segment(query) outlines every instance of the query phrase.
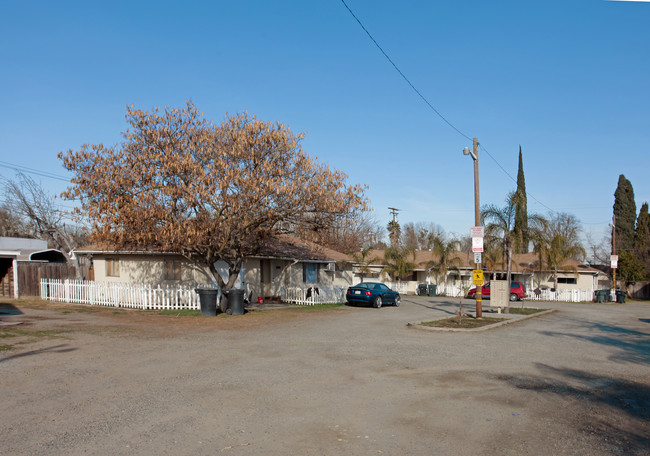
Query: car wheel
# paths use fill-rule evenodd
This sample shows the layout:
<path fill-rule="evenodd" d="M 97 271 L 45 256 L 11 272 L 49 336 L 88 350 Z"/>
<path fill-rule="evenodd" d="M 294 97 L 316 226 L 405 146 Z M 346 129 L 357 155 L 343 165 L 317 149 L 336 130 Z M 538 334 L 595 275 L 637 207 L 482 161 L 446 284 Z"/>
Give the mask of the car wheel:
<path fill-rule="evenodd" d="M 381 296 L 377 296 L 374 301 L 373 304 L 374 307 L 377 308 L 381 308 L 382 304 L 382 300 Z"/>
<path fill-rule="evenodd" d="M 397 307 L 399 307 L 401 303 L 401 299 L 400 296 L 396 296 L 395 299 L 394 305 Z"/>
<path fill-rule="evenodd" d="M 513 302 L 517 301 L 518 299 L 518 298 L 517 294 L 513 293 L 511 293 L 510 296 L 510 301 Z"/>

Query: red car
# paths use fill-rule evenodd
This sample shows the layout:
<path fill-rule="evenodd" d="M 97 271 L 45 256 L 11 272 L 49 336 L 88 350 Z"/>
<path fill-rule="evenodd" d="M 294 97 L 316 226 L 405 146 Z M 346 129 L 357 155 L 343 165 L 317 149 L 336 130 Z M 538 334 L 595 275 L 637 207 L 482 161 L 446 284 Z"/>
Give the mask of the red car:
<path fill-rule="evenodd" d="M 523 284 L 514 280 L 511 284 L 510 296 L 509 297 L 510 301 L 515 301 L 523 299 L 527 297 L 526 290 Z M 482 285 L 482 299 L 490 299 L 490 283 Z M 468 298 L 475 298 L 476 288 L 471 288 L 468 293 Z"/>

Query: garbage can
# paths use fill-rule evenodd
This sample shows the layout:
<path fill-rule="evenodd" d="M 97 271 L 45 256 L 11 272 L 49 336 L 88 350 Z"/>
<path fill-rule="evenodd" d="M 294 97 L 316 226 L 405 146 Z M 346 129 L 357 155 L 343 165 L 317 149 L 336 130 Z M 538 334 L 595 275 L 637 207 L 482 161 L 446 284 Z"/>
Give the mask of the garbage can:
<path fill-rule="evenodd" d="M 625 295 L 626 295 L 625 291 L 617 290 L 616 293 L 616 303 L 625 303 Z"/>
<path fill-rule="evenodd" d="M 607 298 L 609 294 L 609 290 L 596 290 L 595 293 L 595 302 L 599 303 L 603 303 L 607 301 Z"/>
<path fill-rule="evenodd" d="M 200 312 L 202 316 L 216 316 L 216 302 L 217 298 L 218 290 L 213 288 L 198 288 L 194 291 L 199 295 L 200 303 Z"/>
<path fill-rule="evenodd" d="M 224 292 L 227 297 L 227 301 L 228 303 L 226 312 L 230 315 L 244 315 L 244 289 L 232 289 Z"/>
<path fill-rule="evenodd" d="M 418 287 L 417 294 L 420 296 L 426 296 L 427 294 L 427 284 L 419 284 Z"/>
<path fill-rule="evenodd" d="M 429 284 L 431 285 L 428 285 L 428 293 L 430 297 L 435 297 L 436 295 L 437 285 L 433 284 Z"/>

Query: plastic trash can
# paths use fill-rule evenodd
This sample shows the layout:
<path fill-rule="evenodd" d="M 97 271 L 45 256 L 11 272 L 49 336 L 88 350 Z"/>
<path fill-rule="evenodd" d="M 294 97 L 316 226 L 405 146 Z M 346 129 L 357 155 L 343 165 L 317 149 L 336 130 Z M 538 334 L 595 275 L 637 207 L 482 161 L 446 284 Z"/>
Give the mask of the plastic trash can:
<path fill-rule="evenodd" d="M 417 294 L 420 296 L 426 296 L 427 294 L 427 284 L 419 284 L 418 287 Z"/>
<path fill-rule="evenodd" d="M 616 293 L 616 303 L 625 303 L 625 299 L 626 295 L 625 291 L 617 290 Z"/>
<path fill-rule="evenodd" d="M 428 284 L 428 295 L 431 297 L 436 297 L 437 285 L 433 284 L 430 284 L 429 286 Z"/>
<path fill-rule="evenodd" d="M 199 295 L 200 305 L 200 314 L 203 316 L 216 316 L 216 302 L 217 298 L 218 290 L 213 288 L 198 288 L 194 291 Z"/>
<path fill-rule="evenodd" d="M 230 315 L 244 315 L 244 289 L 232 289 L 224 292 L 227 297 L 228 304 L 226 312 Z"/>

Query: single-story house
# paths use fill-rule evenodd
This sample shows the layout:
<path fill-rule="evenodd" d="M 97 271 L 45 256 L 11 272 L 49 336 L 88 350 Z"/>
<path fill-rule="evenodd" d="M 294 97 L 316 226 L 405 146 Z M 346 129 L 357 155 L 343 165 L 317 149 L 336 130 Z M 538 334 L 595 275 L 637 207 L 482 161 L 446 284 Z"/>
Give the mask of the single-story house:
<path fill-rule="evenodd" d="M 259 297 L 268 300 L 281 300 L 285 290 L 293 287 L 302 289 L 335 286 L 346 287 L 352 284 L 353 278 L 351 263 L 352 259 L 347 255 L 286 234 L 271 237 L 258 253 L 245 259 L 238 279 L 233 288 L 244 289 L 248 298 L 254 303 Z M 150 249 L 118 250 L 105 246 L 92 245 L 74 250 L 75 254 L 90 259 L 91 266 L 86 279 L 101 282 L 136 283 L 166 286 L 217 286 L 209 270 L 196 264 L 178 253 L 157 251 Z M 216 265 L 223 278 L 227 280 L 227 264 L 219 261 Z"/>
<path fill-rule="evenodd" d="M 400 283 L 401 292 L 415 293 L 419 284 L 434 284 L 452 287 L 469 290 L 472 286 L 472 272 L 476 267 L 473 254 L 458 251 L 454 252 L 452 261 L 453 267 L 449 267 L 446 277 L 439 277 L 435 266 L 430 266 L 440 259 L 434 251 L 416 251 L 414 256 L 406 260 L 416 265 L 407 276 L 401 278 Z M 604 272 L 574 260 L 567 260 L 557 273 L 557 290 L 564 290 L 577 289 L 584 290 L 593 290 L 611 287 L 611 281 Z M 512 261 L 511 280 L 522 282 L 529 292 L 538 289 L 555 289 L 555 282 L 552 271 L 545 265 L 540 268 L 538 255 L 534 253 L 514 254 Z M 367 257 L 376 259 L 369 266 L 371 273 L 365 275 L 365 280 L 389 280 L 384 271 L 385 267 L 384 250 L 373 250 Z M 489 268 L 483 263 L 485 283 L 491 279 L 506 279 L 506 266 L 505 262 Z M 360 265 L 355 265 L 355 278 L 360 276 Z"/>

